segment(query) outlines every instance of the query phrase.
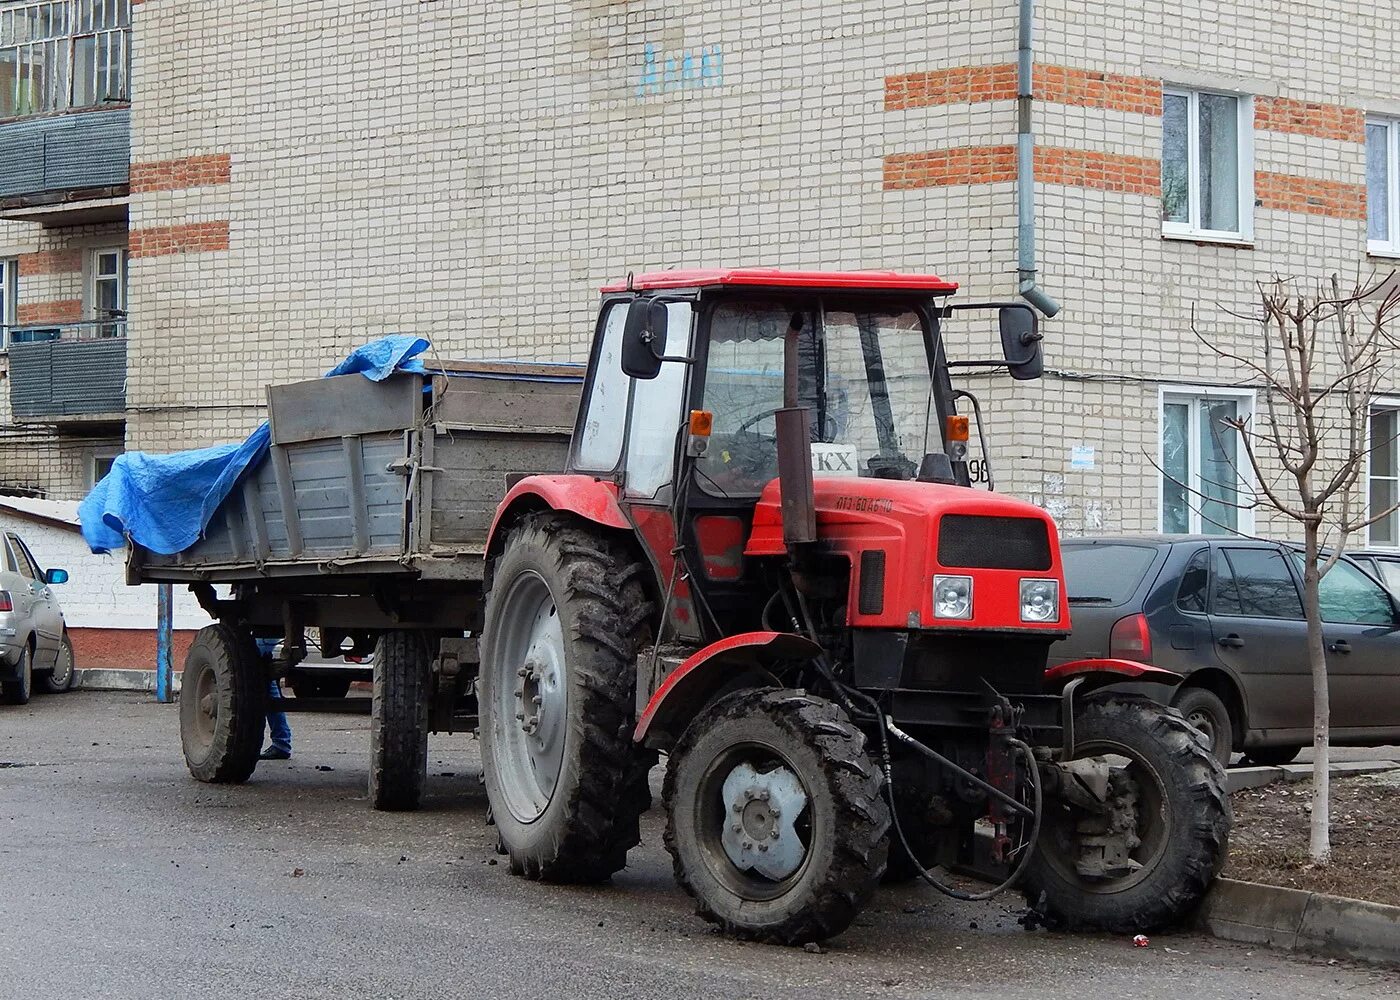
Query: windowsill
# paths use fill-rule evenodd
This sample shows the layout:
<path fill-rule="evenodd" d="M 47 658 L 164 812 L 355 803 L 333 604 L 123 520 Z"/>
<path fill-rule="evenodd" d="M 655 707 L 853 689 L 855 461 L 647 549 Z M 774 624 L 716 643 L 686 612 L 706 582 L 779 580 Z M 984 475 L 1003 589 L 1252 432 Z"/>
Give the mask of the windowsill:
<path fill-rule="evenodd" d="M 1208 245 L 1230 247 L 1241 249 L 1255 249 L 1255 244 L 1254 240 L 1237 233 L 1175 231 L 1163 229 L 1161 235 L 1163 240 L 1193 243 L 1199 245 Z"/>
<path fill-rule="evenodd" d="M 1367 254 L 1370 257 L 1391 260 L 1400 260 L 1400 246 L 1386 246 L 1368 245 Z"/>

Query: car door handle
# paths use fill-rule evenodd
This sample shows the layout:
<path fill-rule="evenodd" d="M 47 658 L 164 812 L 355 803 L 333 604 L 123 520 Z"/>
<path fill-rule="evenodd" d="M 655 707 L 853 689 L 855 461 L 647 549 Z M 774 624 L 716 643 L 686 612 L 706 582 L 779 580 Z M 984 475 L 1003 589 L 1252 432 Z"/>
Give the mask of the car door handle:
<path fill-rule="evenodd" d="M 1349 654 L 1353 649 L 1346 640 L 1338 640 L 1328 645 L 1328 651 L 1340 654 Z"/>
<path fill-rule="evenodd" d="M 1230 648 L 1242 648 L 1245 644 L 1244 640 L 1236 634 L 1232 633 L 1219 639 L 1218 644 L 1223 647 Z"/>

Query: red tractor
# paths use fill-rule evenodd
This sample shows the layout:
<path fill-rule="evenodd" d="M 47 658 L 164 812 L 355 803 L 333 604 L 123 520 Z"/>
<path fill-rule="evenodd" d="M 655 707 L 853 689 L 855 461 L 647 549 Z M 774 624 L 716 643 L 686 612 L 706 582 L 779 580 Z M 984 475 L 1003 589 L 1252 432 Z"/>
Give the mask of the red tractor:
<path fill-rule="evenodd" d="M 963 899 L 944 873 L 978 871 L 995 882 L 981 897 L 1015 886 L 1049 926 L 1139 932 L 1176 922 L 1198 902 L 1223 862 L 1231 819 L 1222 771 L 1197 732 L 1174 710 L 1119 689 L 1124 682 L 1174 684 L 1176 675 L 1125 660 L 1082 661 L 1047 670 L 1047 651 L 1071 626 L 1054 522 L 1041 508 L 969 486 L 967 418 L 958 415 L 950 367 L 1002 366 L 1017 380 L 1041 375 L 1040 333 L 1026 305 L 951 306 L 954 283 L 924 275 L 727 270 L 649 274 L 606 288 L 566 472 L 521 479 L 501 502 L 490 534 L 478 699 L 485 779 L 494 821 L 515 874 L 556 881 L 600 881 L 623 867 L 649 803 L 648 769 L 665 753 L 666 844 L 678 879 L 705 918 L 738 935 L 785 944 L 826 938 L 848 927 L 883 877 L 920 877 Z M 942 328 L 957 309 L 996 310 L 1003 350 L 998 361 L 948 361 Z"/>

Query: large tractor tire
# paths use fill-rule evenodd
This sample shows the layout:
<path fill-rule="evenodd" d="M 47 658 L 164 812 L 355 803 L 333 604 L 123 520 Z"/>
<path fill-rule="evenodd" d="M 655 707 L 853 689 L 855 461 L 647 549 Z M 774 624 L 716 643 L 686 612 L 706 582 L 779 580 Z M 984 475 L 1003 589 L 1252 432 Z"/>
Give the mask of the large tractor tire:
<path fill-rule="evenodd" d="M 668 819 L 665 840 L 678 882 L 696 901 L 698 914 L 734 936 L 792 946 L 830 938 L 846 929 L 870 899 L 886 866 L 890 820 L 882 772 L 866 752 L 864 736 L 837 705 L 799 690 L 763 689 L 736 692 L 717 701 L 693 720 L 669 758 L 664 791 Z"/>
<path fill-rule="evenodd" d="M 532 879 L 577 883 L 601 882 L 625 866 L 627 851 L 640 841 L 639 817 L 651 803 L 646 774 L 655 756 L 634 746 L 636 655 L 650 637 L 651 604 L 642 583 L 648 568 L 619 542 L 556 514 L 528 517 L 513 529 L 493 569 L 484 622 L 479 700 L 483 772 L 493 818 L 513 873 Z"/>
<path fill-rule="evenodd" d="M 1147 932 L 1178 924 L 1195 909 L 1224 863 L 1232 817 L 1223 769 L 1201 734 L 1177 711 L 1144 698 L 1118 694 L 1086 698 L 1075 719 L 1076 759 L 1102 758 L 1109 763 L 1106 807 L 1091 812 L 1055 795 L 1047 796 L 1038 847 L 1021 885 L 1028 902 L 1050 928 L 1128 933 Z M 1128 847 L 1127 862 L 1116 861 L 1112 871 L 1085 874 L 1107 856 L 1103 843 Z"/>
<path fill-rule="evenodd" d="M 31 646 L 26 644 L 21 650 L 20 659 L 16 668 L 16 679 L 0 683 L 0 699 L 9 704 L 24 705 L 28 703 L 32 695 L 33 681 L 33 671 L 32 667 L 33 651 Z"/>
<path fill-rule="evenodd" d="M 419 807 L 426 782 L 428 743 L 428 723 L 431 688 L 431 652 L 425 634 L 402 630 L 388 633 L 382 639 L 374 667 L 369 795 L 373 808 L 385 811 L 412 811 Z"/>
<path fill-rule="evenodd" d="M 253 774 L 258 760 L 268 701 L 268 680 L 263 662 L 250 635 L 223 623 L 204 627 L 196 636 L 185 659 L 179 703 L 182 748 L 190 774 L 198 780 L 211 783 L 243 783 Z"/>

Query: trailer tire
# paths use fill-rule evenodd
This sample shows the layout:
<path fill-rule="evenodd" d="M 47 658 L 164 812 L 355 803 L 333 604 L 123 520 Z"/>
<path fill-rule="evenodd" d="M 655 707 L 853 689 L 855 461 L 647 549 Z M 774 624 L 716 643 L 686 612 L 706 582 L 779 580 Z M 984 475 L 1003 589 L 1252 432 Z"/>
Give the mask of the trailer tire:
<path fill-rule="evenodd" d="M 647 775 L 655 755 L 634 745 L 636 656 L 650 637 L 651 603 L 642 582 L 649 569 L 623 544 L 560 514 L 529 516 L 512 529 L 493 568 L 484 621 L 479 700 L 483 772 L 492 814 L 513 873 L 530 879 L 572 883 L 599 883 L 624 867 L 628 850 L 640 842 L 640 816 L 651 805 Z"/>
<path fill-rule="evenodd" d="M 1178 711 L 1139 696 L 1101 693 L 1084 700 L 1074 723 L 1080 757 L 1109 754 L 1130 759 L 1136 769 L 1131 787 L 1110 785 L 1110 793 L 1125 795 L 1139 817 L 1155 814 L 1165 818 L 1165 830 L 1133 824 L 1146 860 L 1135 874 L 1092 881 L 1073 871 L 1074 834 L 1080 817 L 1057 797 L 1047 797 L 1041 834 L 1021 887 L 1026 899 L 1046 925 L 1054 929 L 1132 933 L 1147 932 L 1177 925 L 1197 907 L 1225 861 L 1232 818 L 1223 768 L 1200 733 Z"/>
<path fill-rule="evenodd" d="M 890 814 L 884 791 L 884 774 L 866 751 L 864 735 L 836 704 L 801 690 L 768 688 L 735 692 L 711 704 L 690 723 L 669 758 L 664 788 L 667 821 L 665 841 L 678 883 L 696 900 L 698 914 L 733 936 L 775 944 L 794 945 L 823 940 L 845 931 L 871 897 L 886 866 Z M 745 868 L 733 859 L 730 830 L 741 840 Z M 763 872 L 762 865 L 784 863 L 786 867 Z M 803 796 L 792 795 L 794 779 Z"/>
<path fill-rule="evenodd" d="M 242 783 L 255 771 L 258 760 L 268 700 L 268 684 L 263 662 L 250 635 L 221 622 L 199 630 L 185 658 L 179 704 L 182 749 L 190 774 L 199 781 L 210 783 Z"/>
<path fill-rule="evenodd" d="M 369 798 L 374 809 L 385 811 L 413 811 L 419 807 L 426 782 L 431 652 L 425 635 L 416 631 L 400 630 L 386 633 L 381 642 L 374 670 L 371 730 L 371 760 L 369 776 Z"/>

